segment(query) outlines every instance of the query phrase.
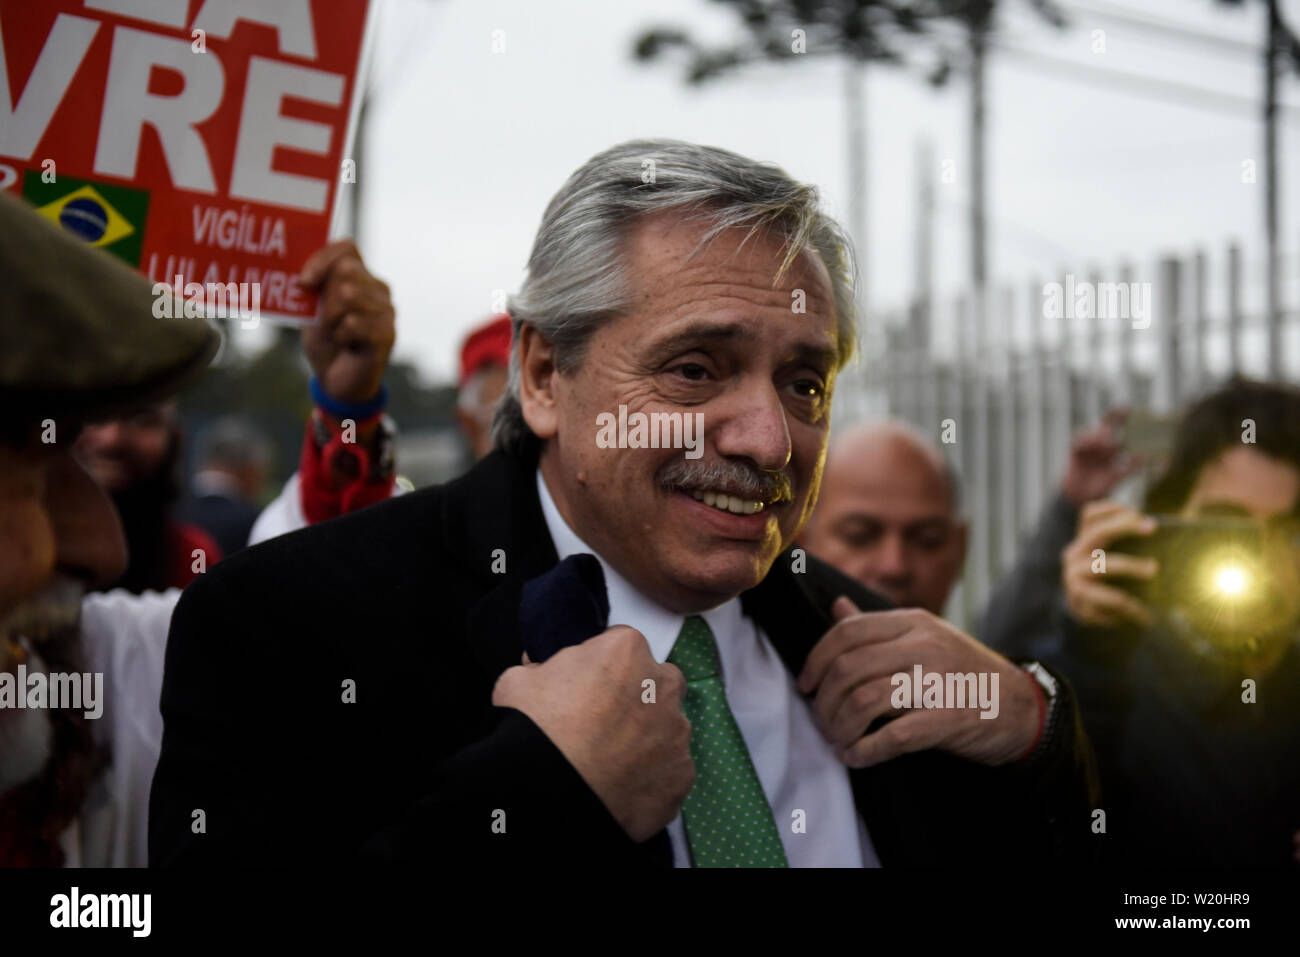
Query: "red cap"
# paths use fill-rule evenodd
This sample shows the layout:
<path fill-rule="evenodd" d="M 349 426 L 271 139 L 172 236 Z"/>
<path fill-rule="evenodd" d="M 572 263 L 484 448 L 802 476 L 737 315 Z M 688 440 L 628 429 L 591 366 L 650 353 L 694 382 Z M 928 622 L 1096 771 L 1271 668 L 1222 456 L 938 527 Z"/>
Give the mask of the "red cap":
<path fill-rule="evenodd" d="M 512 324 L 509 315 L 503 314 L 494 317 L 485 324 L 472 331 L 465 339 L 461 352 L 461 366 L 458 386 L 462 387 L 479 369 L 489 365 L 508 366 L 512 333 Z"/>

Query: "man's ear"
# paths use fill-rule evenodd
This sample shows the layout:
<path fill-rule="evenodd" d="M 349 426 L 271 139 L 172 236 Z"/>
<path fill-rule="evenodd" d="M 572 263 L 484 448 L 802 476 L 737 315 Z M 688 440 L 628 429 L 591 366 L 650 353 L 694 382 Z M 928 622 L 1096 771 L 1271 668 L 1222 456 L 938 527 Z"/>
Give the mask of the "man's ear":
<path fill-rule="evenodd" d="M 555 365 L 553 348 L 532 325 L 524 324 L 520 330 L 520 340 L 518 344 L 520 365 L 519 397 L 523 416 L 530 429 L 539 439 L 546 440 L 554 436 L 558 429 L 557 403 L 554 388 L 557 371 Z"/>

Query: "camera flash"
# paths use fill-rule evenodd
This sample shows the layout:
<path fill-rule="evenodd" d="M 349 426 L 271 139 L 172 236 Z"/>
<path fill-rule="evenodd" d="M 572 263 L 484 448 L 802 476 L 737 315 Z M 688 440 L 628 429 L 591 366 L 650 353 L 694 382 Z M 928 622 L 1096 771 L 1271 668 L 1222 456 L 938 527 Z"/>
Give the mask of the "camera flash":
<path fill-rule="evenodd" d="M 1215 576 L 1215 586 L 1217 590 L 1226 595 L 1233 596 L 1239 595 L 1246 589 L 1247 581 L 1247 576 L 1245 572 L 1240 566 L 1232 565 L 1225 565 L 1218 569 Z"/>

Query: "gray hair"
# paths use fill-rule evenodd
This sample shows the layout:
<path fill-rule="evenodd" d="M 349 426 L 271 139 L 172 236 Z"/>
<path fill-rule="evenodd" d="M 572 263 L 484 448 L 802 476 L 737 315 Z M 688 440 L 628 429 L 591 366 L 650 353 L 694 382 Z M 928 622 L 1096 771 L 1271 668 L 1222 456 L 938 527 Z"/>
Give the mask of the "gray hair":
<path fill-rule="evenodd" d="M 678 209 L 711 225 L 695 252 L 732 227 L 750 225 L 750 236 L 761 229 L 782 238 L 785 258 L 775 281 L 806 248 L 819 254 L 831 278 L 840 368 L 851 359 L 856 345 L 858 313 L 854 292 L 855 268 L 851 243 L 841 227 L 822 209 L 817 188 L 794 181 L 782 169 L 720 149 L 665 138 L 627 141 L 597 154 L 571 175 L 547 206 L 530 255 L 525 282 L 509 304 L 515 345 L 523 325 L 532 325 L 553 348 L 557 370 L 564 375 L 579 366 L 592 333 L 631 304 L 622 247 L 628 235 L 644 215 Z M 511 349 L 508 384 L 492 421 L 494 447 L 524 453 L 538 441 L 524 420 L 520 399 L 518 350 Z"/>

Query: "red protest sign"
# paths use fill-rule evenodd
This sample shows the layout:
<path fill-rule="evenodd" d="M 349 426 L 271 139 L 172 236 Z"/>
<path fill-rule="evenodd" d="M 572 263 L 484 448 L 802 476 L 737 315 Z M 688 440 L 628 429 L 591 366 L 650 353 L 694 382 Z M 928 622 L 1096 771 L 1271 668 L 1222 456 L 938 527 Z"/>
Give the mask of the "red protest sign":
<path fill-rule="evenodd" d="M 43 214 L 182 294 L 190 284 L 252 284 L 263 316 L 307 320 L 315 313 L 315 297 L 298 288 L 296 275 L 308 256 L 328 240 L 341 185 L 355 181 L 355 167 L 346 154 L 355 125 L 359 75 L 370 0 L 41 0 L 0 0 L 0 188 L 19 193 Z"/>

